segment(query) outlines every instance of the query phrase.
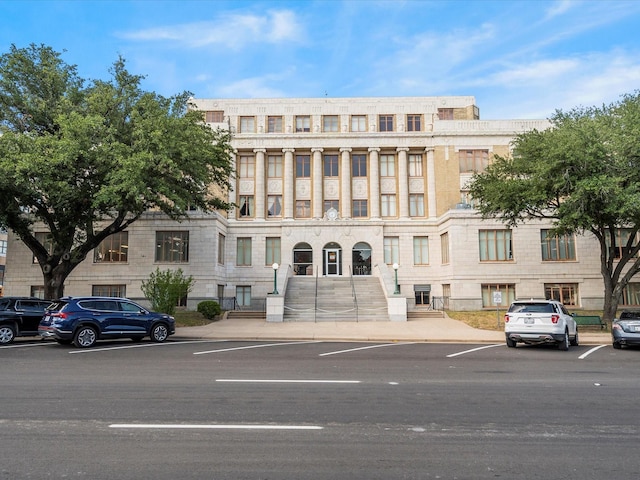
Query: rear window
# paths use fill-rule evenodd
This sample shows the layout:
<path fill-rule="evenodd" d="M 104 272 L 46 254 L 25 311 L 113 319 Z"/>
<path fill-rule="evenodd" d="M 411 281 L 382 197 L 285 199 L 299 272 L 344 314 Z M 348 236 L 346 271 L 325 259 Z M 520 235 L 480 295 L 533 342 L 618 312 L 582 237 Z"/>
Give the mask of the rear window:
<path fill-rule="evenodd" d="M 640 319 L 640 312 L 624 311 L 620 314 L 620 319 Z"/>
<path fill-rule="evenodd" d="M 548 303 L 544 302 L 538 303 L 513 303 L 509 309 L 509 312 L 514 313 L 554 313 L 555 311 L 553 304 Z"/>
<path fill-rule="evenodd" d="M 68 306 L 68 302 L 64 301 L 55 301 L 50 304 L 47 309 L 49 311 L 59 311 L 63 309 L 67 304 Z"/>

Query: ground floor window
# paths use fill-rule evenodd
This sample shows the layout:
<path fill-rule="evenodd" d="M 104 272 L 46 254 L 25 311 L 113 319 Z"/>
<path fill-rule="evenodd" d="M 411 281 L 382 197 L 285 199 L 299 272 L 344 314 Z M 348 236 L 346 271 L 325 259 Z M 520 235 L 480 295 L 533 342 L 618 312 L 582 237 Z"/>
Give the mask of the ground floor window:
<path fill-rule="evenodd" d="M 31 286 L 30 289 L 30 296 L 35 298 L 44 299 L 45 297 L 45 290 L 44 286 Z"/>
<path fill-rule="evenodd" d="M 293 271 L 295 275 L 313 275 L 313 251 L 310 245 L 306 243 L 299 243 L 294 247 L 293 254 Z"/>
<path fill-rule="evenodd" d="M 371 275 L 371 258 L 372 250 L 370 244 L 363 242 L 359 242 L 352 248 L 352 255 L 353 275 Z"/>
<path fill-rule="evenodd" d="M 126 285 L 92 285 L 92 296 L 117 297 L 126 297 Z"/>
<path fill-rule="evenodd" d="M 624 288 L 621 300 L 621 305 L 636 306 L 640 306 L 640 283 L 630 283 Z"/>
<path fill-rule="evenodd" d="M 430 297 L 431 285 L 414 285 L 414 289 L 415 303 L 417 305 L 430 305 Z"/>
<path fill-rule="evenodd" d="M 384 262 L 389 265 L 391 265 L 395 263 L 399 263 L 399 237 L 384 237 Z"/>
<path fill-rule="evenodd" d="M 515 284 L 484 284 L 481 286 L 482 294 L 482 304 L 483 308 L 508 307 L 515 299 Z M 498 298 L 500 301 L 499 305 L 497 302 Z M 500 295 L 496 295 L 497 292 Z"/>
<path fill-rule="evenodd" d="M 236 301 L 239 306 L 247 306 L 247 307 L 251 306 L 251 286 L 236 286 Z"/>
<path fill-rule="evenodd" d="M 571 306 L 578 307 L 578 284 L 544 284 L 545 292 L 545 298 L 559 301 L 566 306 Z"/>

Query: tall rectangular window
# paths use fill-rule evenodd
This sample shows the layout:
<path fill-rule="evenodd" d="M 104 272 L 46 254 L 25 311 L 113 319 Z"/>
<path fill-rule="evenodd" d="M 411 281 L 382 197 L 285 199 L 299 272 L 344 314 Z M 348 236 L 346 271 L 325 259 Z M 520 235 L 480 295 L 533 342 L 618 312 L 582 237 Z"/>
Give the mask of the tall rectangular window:
<path fill-rule="evenodd" d="M 578 284 L 574 283 L 557 283 L 553 284 L 544 284 L 545 292 L 545 298 L 559 301 L 566 306 L 578 306 Z"/>
<path fill-rule="evenodd" d="M 399 237 L 384 237 L 384 262 L 389 265 L 391 265 L 395 263 L 399 263 Z"/>
<path fill-rule="evenodd" d="M 311 169 L 310 160 L 310 155 L 296 155 L 296 178 L 310 178 L 310 167 Z"/>
<path fill-rule="evenodd" d="M 397 215 L 396 210 L 396 194 L 383 194 L 380 196 L 381 204 L 381 217 L 394 217 Z"/>
<path fill-rule="evenodd" d="M 351 118 L 351 131 L 354 132 L 366 132 L 367 130 L 366 120 L 366 116 L 364 115 L 353 115 Z"/>
<path fill-rule="evenodd" d="M 618 228 L 615 232 L 614 240 L 615 244 L 614 258 L 621 258 L 628 249 L 627 245 L 631 236 L 632 236 L 633 230 L 626 228 Z M 611 237 L 607 231 L 605 239 L 607 247 L 611 248 L 612 243 L 611 241 Z M 631 248 L 638 244 L 637 234 L 635 234 L 631 243 Z"/>
<path fill-rule="evenodd" d="M 7 250 L 7 241 L 5 240 L 0 240 L 0 256 L 6 256 Z"/>
<path fill-rule="evenodd" d="M 367 159 L 365 154 L 353 154 L 352 157 L 352 177 L 367 177 Z"/>
<path fill-rule="evenodd" d="M 384 154 L 380 156 L 380 177 L 395 177 L 395 155 L 390 155 Z"/>
<path fill-rule="evenodd" d="M 281 241 L 280 237 L 267 237 L 266 240 L 265 261 L 265 265 L 271 265 L 275 263 L 281 264 Z"/>
<path fill-rule="evenodd" d="M 267 161 L 267 176 L 270 178 L 282 178 L 283 174 L 283 161 L 281 155 L 269 155 Z"/>
<path fill-rule="evenodd" d="M 482 298 L 482 304 L 483 308 L 495 308 L 500 306 L 507 307 L 516 299 L 515 292 L 515 284 L 481 284 Z M 494 301 L 494 292 L 501 292 L 501 302 L 498 306 Z"/>
<path fill-rule="evenodd" d="M 438 108 L 438 119 L 441 120 L 453 120 L 454 118 L 454 109 L 452 108 Z"/>
<path fill-rule="evenodd" d="M 267 133 L 282 133 L 283 129 L 282 116 L 268 116 L 267 119 Z"/>
<path fill-rule="evenodd" d="M 240 286 L 236 286 L 236 301 L 239 306 L 251 306 L 251 286 L 242 286 L 238 285 Z"/>
<path fill-rule="evenodd" d="M 440 236 L 441 256 L 441 264 L 449 264 L 450 260 L 449 247 L 449 237 L 448 233 L 444 233 Z"/>
<path fill-rule="evenodd" d="M 255 133 L 256 129 L 255 128 L 255 118 L 251 116 L 244 116 L 240 117 L 240 133 Z"/>
<path fill-rule="evenodd" d="M 428 237 L 413 237 L 413 251 L 414 265 L 427 265 L 429 262 L 428 241 Z"/>
<path fill-rule="evenodd" d="M 255 158 L 252 156 L 240 156 L 238 164 L 238 173 L 240 178 L 254 178 L 255 174 Z"/>
<path fill-rule="evenodd" d="M 339 176 L 339 170 L 338 155 L 324 155 L 323 170 L 324 168 L 324 177 L 335 177 Z"/>
<path fill-rule="evenodd" d="M 393 124 L 393 115 L 379 115 L 379 131 L 382 132 L 392 132 L 394 131 Z"/>
<path fill-rule="evenodd" d="M 252 239 L 249 237 L 239 237 L 237 240 L 236 265 L 241 266 L 251 266 L 252 258 L 251 260 L 252 246 Z"/>
<path fill-rule="evenodd" d="M 502 230 L 479 230 L 479 245 L 480 261 L 513 261 L 512 240 L 512 234 L 511 230 L 506 229 Z"/>
<path fill-rule="evenodd" d="M 119 232 L 111 235 L 102 241 L 98 247 L 94 251 L 94 263 L 100 263 L 105 262 L 109 263 L 114 262 L 127 262 L 128 258 L 128 232 Z"/>
<path fill-rule="evenodd" d="M 323 212 L 326 213 L 329 209 L 333 208 L 337 211 L 339 212 L 339 200 L 324 200 L 323 208 Z"/>
<path fill-rule="evenodd" d="M 240 204 L 239 213 L 240 218 L 250 218 L 254 216 L 254 195 L 241 195 L 239 198 L 239 206 Z"/>
<path fill-rule="evenodd" d="M 575 237 L 572 235 L 564 235 L 556 236 L 549 235 L 549 230 L 543 230 L 540 231 L 541 240 L 542 256 L 542 261 L 559 261 L 576 260 L 575 247 Z"/>
<path fill-rule="evenodd" d="M 628 306 L 640 306 L 640 283 L 636 282 L 629 282 L 623 291 L 621 300 L 620 304 Z"/>
<path fill-rule="evenodd" d="M 311 204 L 310 200 L 297 200 L 295 205 L 296 209 L 296 218 L 311 218 Z"/>
<path fill-rule="evenodd" d="M 155 262 L 181 263 L 188 262 L 189 258 L 189 231 L 156 231 L 156 245 Z"/>
<path fill-rule="evenodd" d="M 218 264 L 223 265 L 225 264 L 225 245 L 226 239 L 225 235 L 224 235 L 220 233 L 218 235 L 218 245 L 217 260 Z"/>
<path fill-rule="evenodd" d="M 408 160 L 409 160 L 408 165 L 409 173 L 408 171 L 410 177 L 423 177 L 423 158 L 421 154 L 410 154 Z"/>
<path fill-rule="evenodd" d="M 310 127 L 310 117 L 308 116 L 296 116 L 296 132 L 310 132 L 311 128 Z"/>
<path fill-rule="evenodd" d="M 224 120 L 224 111 L 217 110 L 215 111 L 205 111 L 205 122 L 208 123 L 222 123 Z"/>
<path fill-rule="evenodd" d="M 323 132 L 339 132 L 339 121 L 338 116 L 334 115 L 324 115 L 323 118 Z"/>
<path fill-rule="evenodd" d="M 411 217 L 425 217 L 424 206 L 424 194 L 409 194 L 409 213 Z"/>
<path fill-rule="evenodd" d="M 268 217 L 282 217 L 282 195 L 269 195 L 267 198 Z"/>
<path fill-rule="evenodd" d="M 408 114 L 410 115 L 407 115 L 407 131 L 410 132 L 417 132 L 421 131 L 421 115 L 412 114 Z"/>
<path fill-rule="evenodd" d="M 352 217 L 359 218 L 368 217 L 368 200 L 352 200 Z"/>
<path fill-rule="evenodd" d="M 459 169 L 460 173 L 468 173 L 483 172 L 489 164 L 489 151 L 477 149 L 475 150 L 459 150 Z"/>

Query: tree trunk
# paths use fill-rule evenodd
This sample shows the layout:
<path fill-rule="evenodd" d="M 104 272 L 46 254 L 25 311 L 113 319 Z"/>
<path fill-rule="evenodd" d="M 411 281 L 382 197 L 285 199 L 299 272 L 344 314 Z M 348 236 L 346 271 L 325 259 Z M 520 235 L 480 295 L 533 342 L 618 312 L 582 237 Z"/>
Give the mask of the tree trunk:
<path fill-rule="evenodd" d="M 44 283 L 44 296 L 46 300 L 55 300 L 64 296 L 64 282 L 75 266 L 68 262 L 63 262 L 54 267 L 50 264 L 45 264 L 42 268 Z"/>

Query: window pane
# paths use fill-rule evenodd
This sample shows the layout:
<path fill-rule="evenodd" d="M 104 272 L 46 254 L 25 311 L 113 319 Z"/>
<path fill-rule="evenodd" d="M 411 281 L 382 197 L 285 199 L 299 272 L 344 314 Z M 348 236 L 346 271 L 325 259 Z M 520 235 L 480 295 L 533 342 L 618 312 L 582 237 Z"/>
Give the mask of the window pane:
<path fill-rule="evenodd" d="M 367 177 L 367 166 L 366 155 L 362 154 L 353 154 L 352 157 L 352 177 Z"/>
<path fill-rule="evenodd" d="M 268 158 L 268 171 L 267 173 L 268 177 L 278 178 L 282 177 L 283 164 L 281 155 L 269 155 Z"/>
<path fill-rule="evenodd" d="M 310 132 L 310 117 L 308 116 L 300 116 L 296 117 L 296 132 Z"/>
<path fill-rule="evenodd" d="M 363 116 L 360 116 L 355 115 L 351 117 L 351 131 L 354 132 L 365 132 L 366 130 L 366 116 L 362 115 Z"/>
<path fill-rule="evenodd" d="M 324 177 L 338 177 L 338 155 L 324 155 Z"/>
<path fill-rule="evenodd" d="M 275 263 L 281 264 L 281 239 L 278 237 L 269 238 L 269 236 L 266 240 L 266 248 L 265 257 L 266 265 L 271 265 Z"/>
<path fill-rule="evenodd" d="M 367 200 L 353 200 L 352 205 L 352 215 L 354 218 L 361 217 L 368 217 L 368 204 Z"/>
<path fill-rule="evenodd" d="M 323 131 L 326 132 L 339 132 L 338 116 L 324 116 L 323 119 Z"/>
<path fill-rule="evenodd" d="M 414 177 L 423 177 L 422 155 L 416 154 L 409 154 L 409 176 Z"/>
<path fill-rule="evenodd" d="M 429 263 L 428 248 L 428 237 L 414 237 L 413 241 L 414 245 L 414 265 L 425 265 Z"/>
<path fill-rule="evenodd" d="M 251 266 L 251 238 L 237 238 L 237 245 L 236 264 L 239 266 Z"/>
<path fill-rule="evenodd" d="M 311 216 L 310 200 L 296 200 L 296 218 L 310 218 Z"/>
<path fill-rule="evenodd" d="M 282 204 L 281 195 L 273 195 L 267 197 L 268 211 L 268 217 L 281 217 L 282 213 Z"/>
<path fill-rule="evenodd" d="M 255 121 L 254 117 L 240 117 L 240 132 L 243 133 L 255 133 Z"/>
<path fill-rule="evenodd" d="M 239 216 L 244 218 L 247 217 L 254 217 L 254 196 L 240 196 L 239 201 L 240 208 L 239 209 Z"/>
<path fill-rule="evenodd" d="M 296 155 L 296 177 L 301 178 L 306 178 L 310 177 L 310 155 Z"/>
<path fill-rule="evenodd" d="M 155 260 L 158 262 L 163 262 L 180 263 L 189 261 L 188 260 L 189 231 L 160 231 L 156 233 L 156 253 Z"/>
<path fill-rule="evenodd" d="M 118 233 L 111 235 L 101 242 L 99 246 L 94 251 L 94 262 L 98 263 L 105 262 L 127 262 L 128 256 L 128 232 L 118 232 Z"/>

